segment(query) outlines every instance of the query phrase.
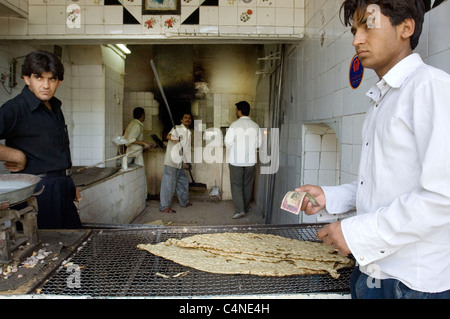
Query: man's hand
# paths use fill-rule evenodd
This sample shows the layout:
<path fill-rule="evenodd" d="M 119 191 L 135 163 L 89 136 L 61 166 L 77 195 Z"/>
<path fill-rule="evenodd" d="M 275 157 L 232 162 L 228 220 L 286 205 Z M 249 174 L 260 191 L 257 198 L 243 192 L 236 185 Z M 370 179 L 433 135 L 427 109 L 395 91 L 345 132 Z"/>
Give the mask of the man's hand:
<path fill-rule="evenodd" d="M 320 229 L 317 234 L 318 239 L 323 241 L 324 244 L 331 246 L 335 249 L 340 256 L 346 256 L 351 253 L 351 252 L 346 242 L 342 232 L 341 225 L 341 220 L 327 225 Z"/>
<path fill-rule="evenodd" d="M 319 206 L 314 207 L 309 201 L 308 197 L 306 195 L 304 198 L 303 202 L 301 206 L 301 210 L 304 211 L 306 215 L 312 215 L 318 212 L 324 208 L 326 202 L 324 193 L 321 187 L 312 185 L 304 185 L 295 189 L 296 192 L 307 192 L 314 196 Z"/>
<path fill-rule="evenodd" d="M 76 188 L 76 195 L 74 201 L 76 202 L 80 202 L 82 199 L 81 193 L 79 188 Z"/>
<path fill-rule="evenodd" d="M 18 172 L 22 171 L 25 167 L 27 160 L 25 155 L 22 151 L 8 147 L 4 146 L 5 145 L 0 144 L 0 159 L 1 161 L 5 161 L 4 165 L 6 169 L 7 169 L 11 172 Z"/>

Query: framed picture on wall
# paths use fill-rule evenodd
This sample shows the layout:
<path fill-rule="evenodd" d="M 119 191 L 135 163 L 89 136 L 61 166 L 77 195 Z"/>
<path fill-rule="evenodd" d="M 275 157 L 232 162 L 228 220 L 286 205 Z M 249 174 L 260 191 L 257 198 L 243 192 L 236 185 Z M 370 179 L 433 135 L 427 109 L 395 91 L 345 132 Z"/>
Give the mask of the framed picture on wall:
<path fill-rule="evenodd" d="M 181 7 L 180 0 L 143 0 L 142 10 L 142 14 L 161 15 L 172 14 L 179 15 L 181 11 Z"/>

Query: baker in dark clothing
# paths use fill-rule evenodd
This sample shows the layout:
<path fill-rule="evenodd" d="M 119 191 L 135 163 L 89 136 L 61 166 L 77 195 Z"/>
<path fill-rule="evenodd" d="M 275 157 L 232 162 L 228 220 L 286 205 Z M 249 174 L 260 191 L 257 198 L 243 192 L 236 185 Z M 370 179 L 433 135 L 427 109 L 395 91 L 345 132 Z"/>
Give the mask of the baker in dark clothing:
<path fill-rule="evenodd" d="M 74 183 L 68 172 L 72 165 L 69 144 L 68 133 L 61 107 L 62 102 L 53 96 L 64 78 L 64 66 L 54 54 L 42 51 L 38 51 L 28 54 L 22 67 L 22 76 L 26 85 L 18 96 L 6 102 L 0 109 L 0 139 L 5 139 L 5 145 L 0 144 L 0 161 L 4 161 L 5 167 L 12 173 L 34 174 L 42 178 L 37 186 L 37 190 L 45 187 L 43 192 L 36 197 L 38 205 L 38 229 L 68 229 L 81 228 L 81 222 L 74 201 L 78 197 Z"/>

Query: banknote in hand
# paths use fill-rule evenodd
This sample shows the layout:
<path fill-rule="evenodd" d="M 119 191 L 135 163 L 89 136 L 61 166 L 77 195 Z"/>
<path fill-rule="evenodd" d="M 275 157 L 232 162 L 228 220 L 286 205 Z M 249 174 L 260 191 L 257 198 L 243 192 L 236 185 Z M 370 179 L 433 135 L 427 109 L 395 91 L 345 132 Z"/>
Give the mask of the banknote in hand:
<path fill-rule="evenodd" d="M 314 206 L 319 206 L 316 199 L 315 200 L 314 196 L 307 192 L 301 192 L 289 191 L 284 197 L 281 205 L 281 209 L 297 215 L 299 214 L 304 197 L 307 196 L 309 201 Z"/>

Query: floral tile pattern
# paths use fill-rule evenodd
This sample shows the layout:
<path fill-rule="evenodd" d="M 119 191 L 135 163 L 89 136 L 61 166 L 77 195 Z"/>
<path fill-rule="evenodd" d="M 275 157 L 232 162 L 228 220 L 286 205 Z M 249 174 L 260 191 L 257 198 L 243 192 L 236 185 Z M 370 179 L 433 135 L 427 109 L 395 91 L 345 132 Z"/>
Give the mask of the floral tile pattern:
<path fill-rule="evenodd" d="M 79 35 L 94 36 L 99 38 L 113 34 L 120 35 L 158 34 L 163 35 L 167 33 L 187 34 L 196 36 L 198 32 L 203 33 L 229 34 L 234 36 L 259 34 L 272 35 L 281 34 L 297 38 L 299 33 L 303 33 L 306 20 L 305 0 L 180 0 L 181 11 L 178 15 L 151 15 L 142 13 L 142 0 L 79 0 L 75 1 L 63 0 L 31 0 L 29 4 L 29 18 L 26 22 L 26 29 L 23 36 L 50 35 L 48 25 L 51 25 L 52 35 Z M 0 21 L 1 34 L 8 35 L 10 28 L 8 20 Z M 76 11 L 68 10 L 70 5 L 77 5 L 80 9 Z"/>

